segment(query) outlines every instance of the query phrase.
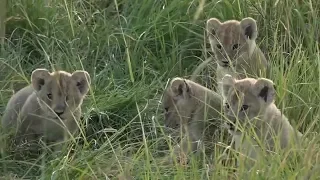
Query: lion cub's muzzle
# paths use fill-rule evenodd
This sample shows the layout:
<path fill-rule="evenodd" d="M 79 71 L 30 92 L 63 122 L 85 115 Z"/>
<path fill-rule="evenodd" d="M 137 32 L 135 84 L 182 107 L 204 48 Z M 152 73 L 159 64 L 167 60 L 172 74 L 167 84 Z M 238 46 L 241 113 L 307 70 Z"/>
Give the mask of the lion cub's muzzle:
<path fill-rule="evenodd" d="M 223 67 L 225 67 L 225 68 L 230 66 L 229 63 L 230 65 L 229 61 L 225 60 L 227 61 L 220 61 L 219 65 Z"/>
<path fill-rule="evenodd" d="M 220 66 L 225 68 L 230 67 L 235 67 L 235 64 L 231 61 L 233 60 L 228 61 L 230 60 L 223 60 L 218 62 Z"/>
<path fill-rule="evenodd" d="M 228 121 L 227 123 L 226 121 L 226 123 L 228 130 L 234 131 L 235 129 L 235 125 L 232 123 Z"/>
<path fill-rule="evenodd" d="M 64 113 L 66 109 L 66 104 L 64 103 L 63 103 L 56 105 L 53 109 L 55 114 L 60 118 L 61 118 L 61 117 Z"/>
<path fill-rule="evenodd" d="M 225 124 L 227 128 L 228 129 L 232 131 L 236 130 L 235 129 L 235 127 L 237 120 L 234 116 L 230 115 L 226 115 L 226 119 L 225 122 L 226 120 Z"/>

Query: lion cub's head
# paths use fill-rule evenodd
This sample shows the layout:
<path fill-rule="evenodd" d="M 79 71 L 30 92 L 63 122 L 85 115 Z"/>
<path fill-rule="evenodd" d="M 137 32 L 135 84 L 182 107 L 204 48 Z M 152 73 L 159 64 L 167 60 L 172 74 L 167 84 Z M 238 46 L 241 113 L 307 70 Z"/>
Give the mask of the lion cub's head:
<path fill-rule="evenodd" d="M 256 21 L 249 17 L 241 20 L 240 22 L 235 20 L 229 20 L 225 22 L 221 22 L 215 18 L 210 18 L 208 21 L 207 19 L 206 28 L 209 40 L 212 50 L 217 58 L 217 62 L 220 66 L 225 67 L 234 66 L 242 62 L 237 62 L 238 58 L 245 53 L 252 53 L 255 46 L 255 41 L 257 37 L 257 28 Z"/>
<path fill-rule="evenodd" d="M 175 78 L 173 79 L 172 79 L 167 89 L 165 90 L 162 102 L 163 107 L 165 111 L 165 126 L 169 128 L 175 129 L 179 128 L 181 124 L 185 124 L 191 120 L 196 106 L 196 100 L 193 96 L 193 91 L 192 87 L 188 84 L 188 80 L 187 80 L 180 78 Z"/>
<path fill-rule="evenodd" d="M 76 71 L 71 74 L 67 72 L 63 71 L 56 71 L 51 73 L 46 69 L 37 69 L 32 72 L 31 79 L 32 85 L 37 95 L 39 103 L 43 111 L 47 112 L 49 117 L 53 118 L 57 118 L 64 119 L 69 117 L 82 103 L 84 97 L 87 93 L 89 89 L 90 81 L 91 83 L 90 75 L 85 71 Z"/>
<path fill-rule="evenodd" d="M 269 105 L 273 103 L 275 96 L 275 91 L 273 82 L 271 80 L 263 78 L 255 79 L 251 78 L 247 78 L 239 80 L 237 80 L 228 74 L 223 77 L 222 81 L 222 85 L 223 93 L 222 91 L 224 102 L 224 108 L 225 114 L 229 120 L 234 121 L 237 119 L 241 122 L 248 122 L 245 120 L 252 120 L 264 114 Z"/>

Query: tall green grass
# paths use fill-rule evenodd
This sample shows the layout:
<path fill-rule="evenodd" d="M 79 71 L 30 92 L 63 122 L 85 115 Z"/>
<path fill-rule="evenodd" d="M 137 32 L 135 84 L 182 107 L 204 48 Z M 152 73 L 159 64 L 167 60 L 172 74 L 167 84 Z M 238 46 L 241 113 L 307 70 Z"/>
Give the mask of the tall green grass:
<path fill-rule="evenodd" d="M 207 51 L 208 45 L 204 30 L 206 18 L 216 17 L 222 20 L 235 19 L 239 20 L 248 16 L 255 18 L 259 27 L 258 43 L 272 64 L 272 77 L 277 89 L 277 105 L 297 128 L 308 136 L 310 142 L 298 154 L 296 159 L 281 155 L 268 160 L 274 163 L 258 163 L 259 173 L 253 172 L 249 173 L 240 168 L 236 177 L 246 179 L 294 179 L 303 175 L 314 165 L 318 164 L 319 140 L 319 111 L 320 93 L 319 48 L 320 2 L 316 0 L 271 0 L 267 1 L 255 0 L 221 1 L 161 0 L 157 1 L 147 0 L 116 0 L 112 1 L 94 0 L 83 1 L 79 0 L 70 1 L 64 0 L 9 0 L 8 5 L 7 34 L 7 42 L 0 56 L 1 65 L 0 78 L 1 89 L 0 112 L 3 111 L 12 93 L 10 84 L 21 81 L 29 83 L 31 71 L 38 67 L 56 70 L 72 71 L 83 68 L 91 74 L 92 88 L 83 106 L 83 127 L 85 134 L 72 147 L 68 146 L 62 153 L 51 155 L 43 154 L 40 158 L 21 161 L 15 160 L 1 147 L 0 176 L 6 179 L 13 177 L 36 179 L 115 179 L 120 173 L 140 179 L 214 179 L 235 176 L 230 169 L 223 166 L 214 159 L 213 164 L 194 158 L 187 167 L 176 164 L 169 166 L 161 165 L 158 160 L 165 154 L 160 152 L 170 139 L 165 136 L 161 128 L 163 124 L 159 101 L 168 79 L 177 76 L 188 77 L 199 63 L 208 57 Z M 4 140 L 4 133 L 0 139 Z"/>

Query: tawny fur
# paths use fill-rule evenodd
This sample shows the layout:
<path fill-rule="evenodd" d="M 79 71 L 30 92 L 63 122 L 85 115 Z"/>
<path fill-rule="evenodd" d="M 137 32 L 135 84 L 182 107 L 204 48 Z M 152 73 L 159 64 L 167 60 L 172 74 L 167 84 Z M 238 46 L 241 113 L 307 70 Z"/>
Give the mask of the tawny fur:
<path fill-rule="evenodd" d="M 256 79 L 252 78 L 248 78 L 237 80 L 228 74 L 223 77 L 222 83 L 224 107 L 224 113 L 226 117 L 231 123 L 226 123 L 229 133 L 233 136 L 236 148 L 239 151 L 251 158 L 256 159 L 261 151 L 262 150 L 257 142 L 258 139 L 264 147 L 262 149 L 269 151 L 273 151 L 286 148 L 293 144 L 297 143 L 296 138 L 302 136 L 302 134 L 293 128 L 288 120 L 276 106 L 274 103 L 275 95 L 275 91 L 273 83 L 271 80 L 263 78 Z M 254 133 L 249 133 L 252 129 Z"/>
<path fill-rule="evenodd" d="M 69 137 L 69 132 L 71 135 L 78 130 L 78 121 L 80 120 L 81 112 L 81 107 L 83 100 L 89 89 L 90 81 L 90 75 L 85 71 L 76 71 L 71 74 L 64 71 L 56 71 L 51 73 L 45 69 L 37 69 L 33 71 L 31 78 L 32 84 L 16 92 L 10 99 L 8 103 L 4 114 L 2 118 L 2 125 L 5 130 L 14 129 L 16 132 L 15 136 L 17 143 L 20 143 L 24 140 L 30 141 L 37 140 L 42 137 L 49 142 L 63 141 L 65 137 Z"/>
<path fill-rule="evenodd" d="M 211 18 L 207 21 L 206 26 L 206 30 L 208 35 L 208 39 L 210 43 L 211 49 L 214 55 L 214 58 L 209 58 L 205 61 L 199 65 L 193 73 L 191 80 L 195 81 L 196 77 L 203 68 L 214 60 L 216 61 L 216 70 L 215 75 L 218 86 L 218 90 L 221 91 L 220 82 L 225 74 L 229 74 L 236 78 L 241 79 L 247 77 L 268 77 L 269 65 L 264 55 L 260 49 L 256 44 L 257 33 L 258 35 L 256 21 L 249 17 L 243 19 L 240 21 L 234 20 L 230 20 L 223 22 L 215 18 Z"/>
<path fill-rule="evenodd" d="M 214 143 L 217 137 L 214 134 L 218 128 L 219 124 L 221 124 L 221 113 L 222 97 L 213 91 L 194 82 L 186 79 L 178 78 L 173 78 L 165 91 L 162 102 L 165 113 L 165 123 L 166 127 L 178 130 L 179 129 L 183 132 L 184 136 L 180 143 L 175 147 L 175 152 L 187 154 L 190 152 L 195 152 L 197 149 L 199 141 L 203 141 L 206 148 L 209 148 L 207 142 Z M 190 150 L 188 145 L 191 145 Z"/>

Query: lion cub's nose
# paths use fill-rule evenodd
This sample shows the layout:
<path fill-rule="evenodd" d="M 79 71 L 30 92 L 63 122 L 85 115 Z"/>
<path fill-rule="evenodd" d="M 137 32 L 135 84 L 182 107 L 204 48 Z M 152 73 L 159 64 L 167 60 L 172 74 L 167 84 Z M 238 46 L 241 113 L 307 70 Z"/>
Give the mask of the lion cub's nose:
<path fill-rule="evenodd" d="M 64 112 L 59 112 L 55 111 L 56 114 L 60 117 L 63 113 Z"/>
<path fill-rule="evenodd" d="M 224 67 L 230 66 L 229 65 L 229 61 L 222 61 Z"/>
<path fill-rule="evenodd" d="M 58 105 L 54 108 L 54 112 L 60 117 L 64 112 L 65 106 L 63 105 Z"/>

